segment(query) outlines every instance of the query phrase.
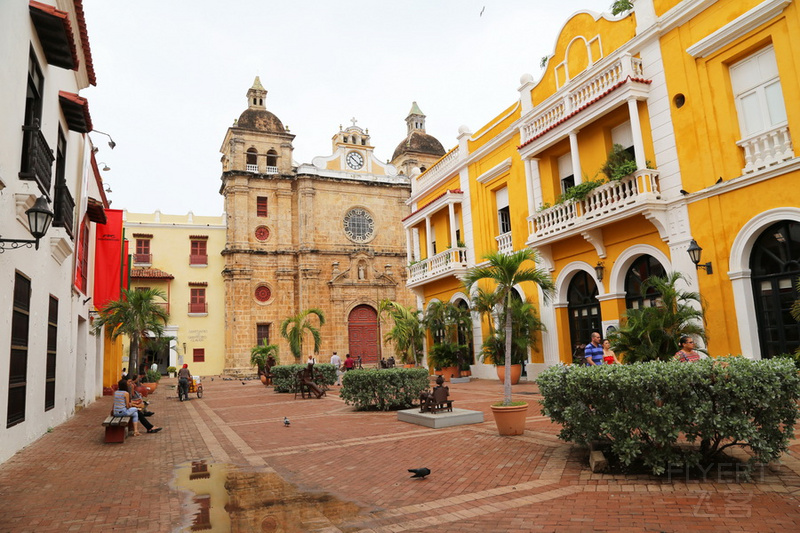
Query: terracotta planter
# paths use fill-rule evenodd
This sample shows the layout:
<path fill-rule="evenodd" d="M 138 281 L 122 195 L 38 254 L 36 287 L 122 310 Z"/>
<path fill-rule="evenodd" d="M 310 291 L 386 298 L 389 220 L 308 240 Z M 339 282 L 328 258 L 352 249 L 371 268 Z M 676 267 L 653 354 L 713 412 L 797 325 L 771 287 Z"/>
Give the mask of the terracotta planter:
<path fill-rule="evenodd" d="M 526 402 L 524 405 L 508 406 L 502 406 L 492 405 L 491 407 L 495 420 L 499 434 L 504 436 L 523 435 L 525 428 L 525 424 L 528 406 Z"/>
<path fill-rule="evenodd" d="M 154 393 L 157 388 L 158 384 L 158 382 L 147 382 L 142 384 L 142 386 L 148 388 L 150 393 Z"/>
<path fill-rule="evenodd" d="M 518 383 L 520 379 L 522 371 L 522 364 L 511 364 L 511 384 L 513 385 Z M 505 365 L 498 365 L 494 368 L 496 368 L 497 375 L 501 383 L 504 384 L 505 376 Z"/>
<path fill-rule="evenodd" d="M 267 376 L 264 374 L 260 374 L 260 379 L 263 385 L 264 383 L 265 387 L 267 384 Z"/>
<path fill-rule="evenodd" d="M 471 370 L 461 370 L 460 373 L 460 377 L 467 377 L 471 376 Z"/>
<path fill-rule="evenodd" d="M 415 366 L 415 364 L 411 363 L 409 364 L 403 364 L 403 368 L 414 368 Z"/>
<path fill-rule="evenodd" d="M 449 382 L 451 379 L 451 377 L 459 377 L 459 370 L 457 366 L 451 367 L 443 367 L 441 373 L 445 380 Z"/>

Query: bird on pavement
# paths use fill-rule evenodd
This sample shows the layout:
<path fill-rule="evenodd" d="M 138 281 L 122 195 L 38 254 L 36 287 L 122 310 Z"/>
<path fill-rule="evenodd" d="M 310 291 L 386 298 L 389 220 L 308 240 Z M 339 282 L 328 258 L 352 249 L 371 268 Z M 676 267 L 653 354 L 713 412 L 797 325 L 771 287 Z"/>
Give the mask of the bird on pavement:
<path fill-rule="evenodd" d="M 285 416 L 283 421 L 284 427 L 288 427 L 290 426 L 290 422 L 288 418 L 286 417 Z"/>
<path fill-rule="evenodd" d="M 414 474 L 411 478 L 424 478 L 431 473 L 430 469 L 426 468 L 420 468 L 416 469 L 408 469 L 408 472 L 410 472 Z"/>

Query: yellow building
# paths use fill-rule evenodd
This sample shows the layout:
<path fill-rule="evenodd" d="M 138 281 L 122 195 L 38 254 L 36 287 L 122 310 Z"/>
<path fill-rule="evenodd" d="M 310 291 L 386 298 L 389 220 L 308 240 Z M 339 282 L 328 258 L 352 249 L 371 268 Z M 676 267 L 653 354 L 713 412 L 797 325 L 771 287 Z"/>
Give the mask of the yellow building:
<path fill-rule="evenodd" d="M 710 354 L 740 353 L 754 359 L 794 350 L 800 343 L 800 330 L 786 308 L 798 295 L 793 283 L 800 273 L 800 191 L 790 132 L 799 117 L 796 40 L 800 30 L 796 2 L 784 0 L 749 1 L 637 0 L 632 11 L 617 17 L 579 11 L 565 22 L 539 79 L 522 75 L 519 99 L 474 133 L 462 126 L 456 147 L 412 182 L 411 215 L 404 220 L 410 266 L 408 285 L 425 302 L 470 300 L 458 277 L 492 251 L 508 252 L 527 247 L 537 250 L 556 283 L 555 297 L 548 306 L 532 287 L 518 287 L 518 292 L 537 304 L 547 330 L 530 358 L 529 375 L 548 365 L 571 361 L 574 345 L 588 342 L 591 331 L 616 327 L 627 309 L 658 304 L 658 294 L 640 295 L 640 284 L 648 277 L 674 271 L 684 273 L 690 290 L 699 290 L 705 301 Z M 626 173 L 611 180 L 602 171 L 615 144 L 631 155 L 632 162 Z M 487 326 L 476 319 L 473 330 L 476 362 Z M 700 271 L 687 252 L 694 239 L 703 249 Z M 473 366 L 473 375 L 490 377 L 485 364 Z"/>
<path fill-rule="evenodd" d="M 130 289 L 149 288 L 162 290 L 167 296 L 166 307 L 170 316 L 164 335 L 172 338 L 169 349 L 163 349 L 155 353 L 143 353 L 142 361 L 157 362 L 160 373 L 166 373 L 168 366 L 179 367 L 186 362 L 194 375 L 215 375 L 223 372 L 225 346 L 224 289 L 222 274 L 224 260 L 221 254 L 225 244 L 226 225 L 224 216 L 169 215 L 157 212 L 150 214 L 124 212 L 123 223 L 131 257 Z M 126 345 L 124 352 L 127 359 L 128 349 Z"/>

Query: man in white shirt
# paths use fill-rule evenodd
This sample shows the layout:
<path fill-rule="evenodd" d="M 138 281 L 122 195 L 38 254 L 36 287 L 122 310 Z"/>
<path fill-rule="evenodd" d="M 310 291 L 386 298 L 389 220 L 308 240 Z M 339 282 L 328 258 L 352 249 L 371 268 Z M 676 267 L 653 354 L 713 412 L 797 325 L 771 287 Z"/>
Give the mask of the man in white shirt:
<path fill-rule="evenodd" d="M 336 372 L 337 380 L 336 386 L 341 386 L 341 379 L 342 373 L 340 368 L 342 363 L 340 358 L 337 353 L 338 352 L 333 352 L 330 362 L 335 368 Z"/>

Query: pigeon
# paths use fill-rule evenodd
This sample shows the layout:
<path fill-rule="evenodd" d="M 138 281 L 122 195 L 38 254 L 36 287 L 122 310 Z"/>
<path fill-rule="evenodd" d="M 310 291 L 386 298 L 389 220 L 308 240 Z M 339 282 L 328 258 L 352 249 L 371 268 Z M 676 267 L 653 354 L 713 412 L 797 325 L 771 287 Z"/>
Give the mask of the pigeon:
<path fill-rule="evenodd" d="M 408 472 L 412 472 L 414 475 L 410 477 L 412 478 L 424 478 L 431 473 L 430 469 L 426 468 L 421 468 L 417 469 L 408 469 Z"/>
<path fill-rule="evenodd" d="M 241 383 L 242 385 L 246 385 L 246 382 L 242 381 Z"/>
<path fill-rule="evenodd" d="M 288 418 L 286 417 L 285 416 L 283 421 L 284 427 L 288 427 L 290 426 L 290 422 Z"/>
<path fill-rule="evenodd" d="M 723 177 L 722 179 L 721 175 L 715 183 L 716 184 L 718 184 L 723 182 Z"/>
<path fill-rule="evenodd" d="M 689 192 L 683 189 L 679 189 L 681 190 L 679 191 L 682 195 L 686 195 L 690 194 Z"/>

